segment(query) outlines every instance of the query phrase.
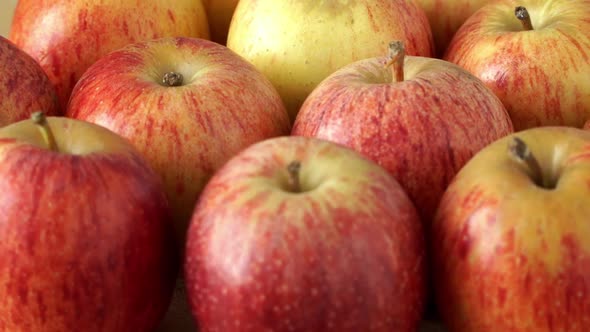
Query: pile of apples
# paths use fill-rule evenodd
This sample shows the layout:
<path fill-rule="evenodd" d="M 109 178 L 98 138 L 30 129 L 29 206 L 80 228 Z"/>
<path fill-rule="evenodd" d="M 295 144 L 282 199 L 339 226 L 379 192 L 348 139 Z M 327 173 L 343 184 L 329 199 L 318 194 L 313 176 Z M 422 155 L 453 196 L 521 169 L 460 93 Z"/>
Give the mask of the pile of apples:
<path fill-rule="evenodd" d="M 355 0 L 187 0 L 165 1 L 19 0 L 8 39 L 0 39 L 0 332 L 145 331 L 261 332 L 266 331 L 424 331 L 424 319 L 440 320 L 448 332 L 525 331 L 590 331 L 590 131 L 590 0 Z"/>

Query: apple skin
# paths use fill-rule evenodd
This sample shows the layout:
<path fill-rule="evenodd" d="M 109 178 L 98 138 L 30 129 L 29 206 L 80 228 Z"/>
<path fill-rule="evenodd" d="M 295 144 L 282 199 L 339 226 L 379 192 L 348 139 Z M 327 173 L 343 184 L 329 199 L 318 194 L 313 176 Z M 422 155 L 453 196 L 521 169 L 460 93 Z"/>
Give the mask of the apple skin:
<path fill-rule="evenodd" d="M 422 57 L 406 56 L 403 68 L 405 80 L 401 82 L 395 81 L 392 70 L 384 66 L 387 59 L 383 57 L 370 58 L 350 64 L 330 75 L 312 92 L 303 105 L 293 125 L 292 135 L 316 137 L 339 143 L 360 152 L 386 169 L 397 179 L 413 201 L 425 225 L 429 225 L 444 191 L 458 170 L 479 150 L 499 138 L 514 131 L 508 115 L 499 99 L 475 77 L 457 66 L 442 60 Z"/>
<path fill-rule="evenodd" d="M 270 137 L 288 135 L 291 127 L 287 113 L 279 95 L 270 82 L 249 63 L 224 46 L 204 39 L 180 38 L 165 38 L 129 45 L 102 58 L 87 70 L 75 88 L 66 112 L 67 116 L 101 125 L 130 140 L 162 178 L 173 211 L 178 245 L 184 249 L 184 238 L 198 195 L 212 174 L 233 155 L 250 144 Z M 165 73 L 175 70 L 184 76 L 184 85 L 176 87 L 164 87 L 160 82 Z"/>
<path fill-rule="evenodd" d="M 195 210 L 188 234 L 185 264 L 185 275 L 191 308 L 202 332 L 219 331 L 245 332 L 272 331 L 417 331 L 423 310 L 426 272 L 424 234 L 415 208 L 395 179 L 379 166 L 351 150 L 334 143 L 312 138 L 287 136 L 271 139 L 252 145 L 235 156 L 218 171 L 207 185 Z M 301 161 L 300 178 L 302 192 L 288 192 L 286 166 L 293 160 Z"/>
<path fill-rule="evenodd" d="M 551 1 L 550 6 L 545 0 L 515 0 L 513 1 L 498 1 L 482 8 L 469 18 L 457 32 L 447 50 L 444 59 L 459 65 L 478 77 L 502 100 L 512 119 L 516 131 L 539 126 L 562 125 L 580 127 L 590 118 L 590 82 L 588 76 L 590 66 L 590 0 L 577 1 L 561 0 Z M 523 31 L 522 24 L 514 17 L 515 6 L 523 6 L 527 8 L 535 31 Z"/>
<path fill-rule="evenodd" d="M 19 0 L 15 10 L 9 39 L 39 62 L 56 88 L 61 108 L 65 110 L 72 89 L 85 70 L 101 57 L 128 44 L 162 37 L 179 36 L 209 38 L 208 23 L 205 10 L 201 2 L 193 0 L 154 1 L 106 0 L 99 1 L 87 0 Z"/>
<path fill-rule="evenodd" d="M 314 0 L 241 0 L 235 10 L 228 34 L 227 46 L 252 63 L 271 80 L 283 99 L 293 121 L 303 101 L 322 80 L 334 71 L 354 61 L 380 55 L 383 47 L 392 40 L 401 40 L 405 42 L 407 53 L 412 55 L 431 56 L 435 53 L 431 30 L 425 13 L 414 1 L 400 0 L 318 1 Z"/>
<path fill-rule="evenodd" d="M 73 119 L 48 117 L 48 122 L 54 133 L 60 152 L 49 151 L 33 121 L 25 120 L 1 128 L 0 136 L 0 273 L 0 331 L 25 332 L 100 331 L 107 332 L 152 331 L 162 317 L 170 301 L 178 264 L 175 257 L 169 208 L 159 178 L 127 141 L 104 128 Z"/>
<path fill-rule="evenodd" d="M 226 45 L 229 28 L 234 12 L 239 0 L 202 0 L 204 6 L 208 17 L 210 35 L 212 41 L 225 45 Z"/>
<path fill-rule="evenodd" d="M 58 101 L 55 89 L 42 69 L 36 61 L 6 38 L 0 36 L 0 67 L 3 68 L 0 77 L 0 127 L 2 127 L 29 118 L 33 112 L 42 111 L 48 115 L 57 115 L 61 113 L 59 107 Z"/>
<path fill-rule="evenodd" d="M 491 1 L 489 0 L 416 0 L 417 4 L 424 9 L 429 21 L 433 35 L 437 57 L 442 57 L 448 45 L 455 33 L 464 22 L 477 10 Z"/>
<path fill-rule="evenodd" d="M 590 133 L 577 128 L 563 127 L 543 127 L 525 130 L 498 140 L 479 152 L 461 171 L 445 193 L 433 225 L 431 238 L 434 256 L 434 273 L 440 312 L 450 331 L 460 332 L 475 331 L 481 332 L 494 331 L 557 331 L 580 332 L 590 330 L 590 222 L 590 192 L 587 185 L 590 181 Z M 559 176 L 558 186 L 551 190 L 538 187 L 531 179 L 523 165 L 509 158 L 507 151 L 508 143 L 516 135 L 527 143 L 545 173 Z"/>

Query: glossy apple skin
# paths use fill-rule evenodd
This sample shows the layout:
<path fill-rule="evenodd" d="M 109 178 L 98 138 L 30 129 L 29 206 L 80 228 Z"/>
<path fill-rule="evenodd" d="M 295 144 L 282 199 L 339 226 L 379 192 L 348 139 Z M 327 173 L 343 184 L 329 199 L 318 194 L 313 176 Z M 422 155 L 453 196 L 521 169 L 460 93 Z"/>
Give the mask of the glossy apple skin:
<path fill-rule="evenodd" d="M 416 2 L 425 12 L 428 18 L 432 31 L 435 47 L 437 57 L 442 57 L 448 45 L 458 28 L 478 9 L 491 2 L 490 0 L 416 0 Z"/>
<path fill-rule="evenodd" d="M 178 245 L 184 248 L 184 237 L 198 195 L 210 177 L 222 164 L 239 151 L 252 143 L 275 136 L 288 135 L 291 128 L 286 110 L 277 92 L 269 81 L 250 64 L 224 46 L 201 38 L 165 38 L 132 45 L 107 55 L 88 69 L 74 89 L 67 111 L 67 116 L 101 125 L 130 140 L 162 178 L 174 213 Z M 166 87 L 160 84 L 161 77 L 169 70 L 176 70 L 185 76 L 185 85 L 178 87 Z"/>
<path fill-rule="evenodd" d="M 590 225 L 590 193 L 588 185 L 590 178 L 590 133 L 577 128 L 559 127 L 545 127 L 526 130 L 515 134 L 525 141 L 536 156 L 545 173 L 559 175 L 557 188 L 549 190 L 536 186 L 523 166 L 508 157 L 507 147 L 512 135 L 495 142 L 476 155 L 459 173 L 444 195 L 433 226 L 432 238 L 439 306 L 442 316 L 452 331 L 460 332 L 473 331 L 483 332 L 490 331 L 558 331 L 581 332 L 590 330 Z"/>
<path fill-rule="evenodd" d="M 237 6 L 229 31 L 227 45 L 254 65 L 269 78 L 279 92 L 293 120 L 306 97 L 323 79 L 336 70 L 354 61 L 380 55 L 391 40 L 401 40 L 406 43 L 407 54 L 429 56 L 434 55 L 434 47 L 431 30 L 425 13 L 414 1 L 404 0 L 369 0 L 347 1 L 289 0 L 282 1 L 269 0 L 241 0 Z"/>
<path fill-rule="evenodd" d="M 266 331 L 416 331 L 422 314 L 425 290 L 425 252 L 422 228 L 414 207 L 395 179 L 379 166 L 351 150 L 333 143 L 317 139 L 291 136 L 271 139 L 255 144 L 239 153 L 214 175 L 201 196 L 190 226 L 186 249 L 185 274 L 192 310 L 203 332 L 218 331 L 251 332 Z M 300 160 L 302 193 L 292 193 L 285 190 L 287 174 L 286 167 L 293 160 Z"/>
<path fill-rule="evenodd" d="M 465 68 L 483 81 L 502 100 L 512 119 L 516 130 L 540 126 L 561 125 L 580 127 L 590 118 L 590 81 L 588 75 L 590 66 L 590 0 L 571 1 L 567 0 L 554 0 L 548 6 L 545 0 L 526 0 L 510 1 L 504 0 L 483 8 L 468 19 L 457 32 L 450 45 L 444 58 Z M 523 31 L 521 24 L 514 16 L 514 6 L 525 6 L 530 14 L 535 31 Z"/>
<path fill-rule="evenodd" d="M 204 6 L 208 17 L 210 35 L 212 41 L 225 45 L 226 45 L 229 28 L 235 9 L 239 1 L 237 0 L 202 0 Z"/>
<path fill-rule="evenodd" d="M 2 70 L 0 77 L 0 127 L 23 120 L 28 119 L 34 111 L 42 111 L 49 116 L 61 114 L 55 89 L 42 69 L 36 61 L 26 53 L 20 49 L 10 41 L 0 35 L 0 66 Z"/>
<path fill-rule="evenodd" d="M 404 69 L 405 81 L 395 83 L 391 69 L 384 67 L 385 58 L 372 58 L 355 62 L 333 73 L 316 88 L 304 103 L 293 126 L 292 134 L 326 139 L 349 147 L 373 160 L 386 169 L 397 179 L 413 201 L 424 223 L 429 224 L 444 190 L 459 169 L 478 151 L 491 142 L 514 131 L 509 117 L 498 98 L 477 79 L 457 66 L 438 59 L 408 56 L 405 60 Z"/>
<path fill-rule="evenodd" d="M 19 0 L 15 10 L 9 38 L 18 46 L 38 61 L 56 87 L 62 109 L 65 109 L 74 85 L 87 68 L 101 57 L 128 44 L 156 38 L 182 36 L 208 38 L 209 34 L 207 17 L 201 1 L 188 0 L 160 1 L 103 0 L 98 2 L 91 0 Z"/>
<path fill-rule="evenodd" d="M 135 150 L 122 138 L 99 126 L 64 118 L 48 118 L 61 152 L 57 153 L 46 148 L 36 127 L 28 119 L 0 129 L 0 286 L 0 331 L 27 332 L 97 331 L 105 332 L 152 331 L 162 317 L 170 301 L 178 264 L 175 258 L 169 208 L 159 179 Z"/>

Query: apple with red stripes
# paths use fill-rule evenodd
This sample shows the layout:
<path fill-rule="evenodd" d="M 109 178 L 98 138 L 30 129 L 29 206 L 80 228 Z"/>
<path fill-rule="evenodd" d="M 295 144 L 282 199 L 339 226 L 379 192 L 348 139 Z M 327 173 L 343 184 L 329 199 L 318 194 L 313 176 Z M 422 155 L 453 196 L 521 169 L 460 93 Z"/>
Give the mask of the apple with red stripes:
<path fill-rule="evenodd" d="M 184 248 L 184 237 L 198 195 L 210 177 L 222 164 L 239 151 L 252 143 L 275 136 L 287 135 L 290 130 L 289 118 L 279 95 L 270 82 L 249 63 L 224 46 L 204 39 L 179 37 L 175 38 L 163 38 L 129 45 L 102 58 L 89 68 L 81 78 L 74 90 L 66 112 L 67 116 L 101 125 L 130 140 L 162 178 L 173 210 L 179 251 Z"/>
<path fill-rule="evenodd" d="M 153 331 L 163 317 L 170 303 L 178 269 L 178 262 L 174 245 L 171 215 L 160 178 L 127 140 L 100 126 L 63 117 L 46 117 L 42 112 L 35 112 L 32 120 L 23 120 L 0 128 L 0 261 L 0 330 L 15 332 L 62 332 L 66 331 L 109 332 Z"/>
<path fill-rule="evenodd" d="M 381 167 L 352 150 L 328 141 L 312 138 L 287 136 L 265 140 L 250 146 L 228 161 L 210 180 L 199 199 L 189 230 L 185 263 L 185 277 L 192 311 L 201 331 L 258 332 L 262 331 L 389 332 L 416 332 L 422 317 L 425 300 L 426 263 L 424 233 L 415 208 L 397 181 Z"/>
<path fill-rule="evenodd" d="M 547 126 L 520 131 L 496 141 L 479 152 L 461 170 L 444 194 L 433 223 L 431 236 L 434 280 L 440 314 L 450 331 L 459 332 L 532 331 L 538 332 L 553 331 L 584 332 L 590 330 L 590 132 L 577 128 Z"/>

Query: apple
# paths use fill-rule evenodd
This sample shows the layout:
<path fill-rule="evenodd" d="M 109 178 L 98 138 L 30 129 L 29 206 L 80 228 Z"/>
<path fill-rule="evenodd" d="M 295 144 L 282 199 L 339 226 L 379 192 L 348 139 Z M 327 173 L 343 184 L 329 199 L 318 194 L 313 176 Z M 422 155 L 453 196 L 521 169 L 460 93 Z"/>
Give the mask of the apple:
<path fill-rule="evenodd" d="M 177 242 L 180 248 L 184 248 L 184 238 L 198 195 L 212 174 L 233 155 L 250 144 L 267 138 L 290 134 L 290 125 L 288 115 L 277 92 L 269 81 L 250 64 L 226 47 L 204 39 L 178 37 L 153 40 L 129 45 L 102 58 L 90 67 L 81 78 L 73 91 L 66 113 L 67 116 L 101 125 L 130 140 L 162 178 L 174 215 Z"/>
<path fill-rule="evenodd" d="M 429 21 L 433 35 L 437 57 L 442 57 L 449 43 L 457 30 L 473 13 L 486 4 L 490 3 L 490 0 L 416 0 L 417 4 L 424 9 Z"/>
<path fill-rule="evenodd" d="M 185 262 L 185 275 L 191 309 L 202 331 L 258 332 L 263 331 L 398 331 L 417 331 L 423 310 L 426 268 L 424 234 L 414 206 L 395 179 L 379 166 L 348 148 L 321 139 L 288 136 L 268 139 L 250 146 L 229 160 L 210 180 L 199 199 L 189 228 Z"/>
<path fill-rule="evenodd" d="M 511 121 L 501 102 L 480 80 L 454 64 L 438 59 L 406 55 L 403 43 L 397 41 L 389 43 L 389 55 L 357 61 L 344 67 L 329 76 L 312 92 L 303 105 L 293 125 L 292 135 L 316 137 L 339 143 L 355 150 L 379 164 L 391 173 L 400 183 L 414 203 L 424 223 L 428 226 L 442 194 L 456 173 L 476 152 L 497 139 L 513 132 Z"/>
<path fill-rule="evenodd" d="M 590 133 L 581 129 L 569 127 L 542 127 L 524 130 L 505 137 L 484 148 L 465 165 L 444 194 L 432 228 L 433 264 L 440 312 L 450 331 L 458 332 L 477 331 L 558 331 L 581 332 L 590 330 L 590 218 L 590 139 Z"/>
<path fill-rule="evenodd" d="M 35 60 L 4 37 L 0 36 L 0 66 L 2 70 L 0 77 L 0 127 L 29 118 L 33 112 L 42 111 L 49 115 L 58 115 L 60 112 L 57 97 L 54 86 L 50 82 L 47 76 Z"/>
<path fill-rule="evenodd" d="M 10 39 L 18 46 L 38 61 L 56 87 L 62 109 L 65 109 L 72 89 L 77 81 L 87 68 L 101 57 L 112 51 L 131 43 L 167 36 L 179 36 L 209 38 L 209 34 L 207 16 L 201 1 L 189 0 L 164 1 L 146 0 L 142 1 L 120 0 L 104 0 L 100 1 L 84 0 L 20 0 L 16 6 L 10 32 Z"/>
<path fill-rule="evenodd" d="M 425 13 L 414 1 L 402 0 L 316 1 L 241 0 L 238 4 L 231 23 L 228 35 L 227 46 L 255 65 L 259 70 L 271 80 L 281 96 L 293 121 L 304 100 L 321 81 L 334 71 L 354 61 L 380 55 L 383 45 L 394 39 L 406 41 L 408 54 L 430 56 L 434 55 L 434 47 L 431 30 Z"/>
<path fill-rule="evenodd" d="M 140 155 L 125 139 L 97 125 L 62 117 L 46 117 L 40 112 L 35 112 L 32 120 L 23 120 L 0 128 L 0 285 L 0 330 L 15 332 L 61 332 L 66 331 L 109 332 L 152 331 L 162 317 L 170 301 L 178 264 L 175 258 L 169 208 L 159 178 Z"/>
<path fill-rule="evenodd" d="M 227 41 L 227 36 L 234 11 L 238 3 L 238 0 L 202 0 L 204 6 L 208 17 L 210 35 L 212 41 L 225 45 Z"/>
<path fill-rule="evenodd" d="M 479 78 L 502 100 L 512 119 L 516 131 L 539 126 L 562 125 L 580 127 L 590 118 L 590 82 L 588 76 L 590 66 L 590 0 L 573 1 L 565 0 L 554 0 L 549 4 L 542 0 L 505 0 L 496 2 L 482 8 L 467 20 L 456 33 L 444 58 L 464 68 Z"/>

